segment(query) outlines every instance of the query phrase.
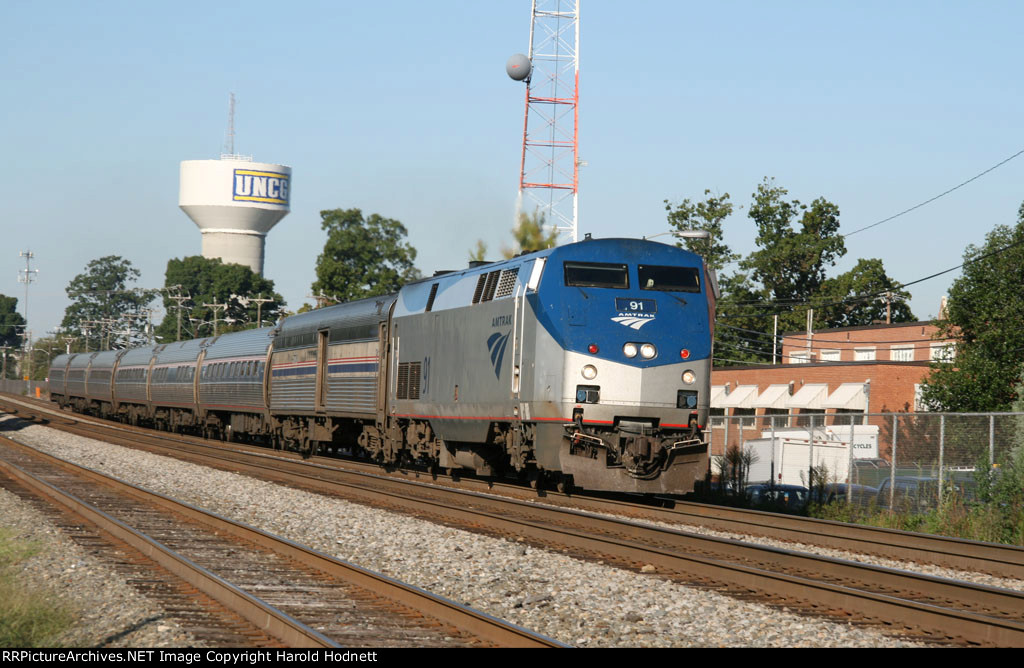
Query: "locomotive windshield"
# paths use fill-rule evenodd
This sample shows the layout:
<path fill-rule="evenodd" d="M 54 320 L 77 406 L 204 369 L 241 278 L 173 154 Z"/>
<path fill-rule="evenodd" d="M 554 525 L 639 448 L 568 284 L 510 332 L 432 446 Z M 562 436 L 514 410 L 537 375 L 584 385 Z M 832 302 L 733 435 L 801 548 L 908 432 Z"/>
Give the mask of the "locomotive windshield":
<path fill-rule="evenodd" d="M 639 265 L 638 270 L 641 290 L 673 291 L 699 293 L 700 289 L 699 274 L 697 268 L 687 267 Z"/>
<path fill-rule="evenodd" d="M 592 287 L 625 289 L 629 287 L 627 265 L 622 264 L 589 263 L 575 262 L 564 262 L 565 285 L 569 287 Z"/>

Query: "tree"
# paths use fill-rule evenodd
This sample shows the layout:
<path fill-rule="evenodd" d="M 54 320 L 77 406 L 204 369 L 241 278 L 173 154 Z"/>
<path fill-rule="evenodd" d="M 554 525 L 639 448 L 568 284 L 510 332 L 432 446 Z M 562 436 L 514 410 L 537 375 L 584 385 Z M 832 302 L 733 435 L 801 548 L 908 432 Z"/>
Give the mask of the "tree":
<path fill-rule="evenodd" d="M 712 195 L 710 189 L 705 189 L 704 194 L 708 197 L 705 201 L 694 203 L 689 199 L 685 199 L 673 209 L 668 200 L 664 200 L 669 224 L 679 232 L 702 230 L 710 234 L 710 240 L 686 239 L 676 244 L 702 256 L 707 264 L 717 272 L 721 272 L 725 266 L 739 259 L 740 255 L 732 252 L 723 239 L 723 223 L 733 212 L 733 205 L 729 200 L 729 193 L 720 196 Z"/>
<path fill-rule="evenodd" d="M 40 381 L 45 380 L 48 376 L 48 371 L 53 360 L 61 354 L 66 352 L 67 346 L 55 337 L 44 337 L 34 341 L 31 355 L 29 368 L 31 380 Z"/>
<path fill-rule="evenodd" d="M 475 247 L 469 251 L 469 262 L 482 262 L 486 261 L 487 245 L 481 240 L 477 240 Z"/>
<path fill-rule="evenodd" d="M 953 359 L 935 362 L 923 388 L 923 400 L 935 408 L 948 411 L 1005 411 L 1010 409 L 1017 395 L 1015 387 L 1021 380 L 1024 357 L 1024 301 L 1021 288 L 1024 284 L 1024 204 L 1021 205 L 1016 226 L 998 226 L 989 233 L 983 246 L 969 245 L 965 251 L 962 274 L 950 288 L 945 320 L 938 321 L 941 336 L 957 339 Z"/>
<path fill-rule="evenodd" d="M 910 293 L 899 287 L 898 283 L 887 276 L 881 259 L 860 259 L 855 267 L 842 275 L 824 281 L 814 302 L 815 320 L 829 328 L 865 325 L 876 321 L 911 322 L 917 320 L 909 306 Z"/>
<path fill-rule="evenodd" d="M 524 212 L 519 213 L 516 227 L 512 231 L 513 237 L 516 243 L 516 248 L 503 247 L 502 252 L 503 256 L 508 259 L 525 252 L 533 252 L 556 246 L 559 231 L 553 227 L 545 231 L 545 216 L 536 210 L 531 215 Z"/>
<path fill-rule="evenodd" d="M 22 347 L 23 343 L 23 334 L 26 323 L 22 315 L 17 312 L 17 298 L 0 294 L 0 357 L 0 368 L 4 378 L 16 378 L 15 357 L 14 351 Z"/>
<path fill-rule="evenodd" d="M 718 280 L 722 296 L 717 303 L 718 319 L 715 331 L 715 360 L 718 365 L 764 363 L 772 361 L 774 320 L 777 315 L 779 332 L 805 328 L 807 309 L 815 309 L 814 326 L 823 327 L 867 325 L 886 316 L 882 293 L 888 293 L 894 322 L 913 320 L 907 301 L 910 295 L 886 274 L 880 259 L 860 260 L 854 270 L 830 279 L 827 272 L 847 252 L 839 227 L 840 208 L 820 196 L 809 205 L 787 198 L 789 192 L 767 177 L 757 187 L 747 214 L 757 227 L 756 249 L 740 262 L 737 271 L 725 275 L 724 268 L 738 258 L 722 240 L 725 222 L 734 211 L 728 193 L 718 196 L 705 189 L 706 200 L 695 203 L 688 199 L 674 207 L 665 200 L 669 223 L 677 230 L 708 230 L 712 240 L 688 240 L 686 246 L 705 257 L 707 262 L 720 273 Z"/>
<path fill-rule="evenodd" d="M 140 277 L 140 272 L 132 266 L 131 262 L 118 256 L 106 256 L 90 262 L 83 273 L 76 276 L 67 286 L 66 292 L 72 303 L 67 307 L 62 324 L 64 330 L 81 334 L 88 349 L 97 350 L 102 347 L 109 348 L 136 345 L 144 339 L 144 332 L 148 318 L 144 308 L 155 296 L 157 291 L 128 287 Z"/>
<path fill-rule="evenodd" d="M 181 340 L 213 335 L 215 319 L 217 334 L 273 324 L 279 318 L 286 301 L 274 290 L 274 282 L 252 271 L 250 267 L 238 264 L 224 263 L 220 258 L 190 257 L 169 260 L 166 271 L 164 305 L 167 314 L 155 333 L 159 341 L 166 342 L 178 340 L 179 315 L 181 326 Z"/>
<path fill-rule="evenodd" d="M 404 241 L 408 231 L 399 221 L 374 214 L 365 219 L 359 208 L 345 210 L 339 209 L 321 211 L 322 227 L 328 234 L 324 249 L 317 260 L 316 271 L 317 280 L 311 286 L 315 295 L 324 295 L 342 302 L 393 293 L 405 284 L 419 278 L 420 274 L 414 265 L 416 250 Z"/>
<path fill-rule="evenodd" d="M 775 302 L 802 302 L 816 294 L 825 280 L 827 271 L 846 251 L 843 239 L 838 233 L 840 212 L 837 206 L 820 197 L 808 207 L 795 200 L 783 201 L 788 191 L 766 178 L 758 187 L 748 214 L 758 228 L 756 243 L 759 248 L 743 261 L 742 266 L 752 272 L 752 278 L 764 287 Z M 798 216 L 799 228 L 793 228 Z"/>

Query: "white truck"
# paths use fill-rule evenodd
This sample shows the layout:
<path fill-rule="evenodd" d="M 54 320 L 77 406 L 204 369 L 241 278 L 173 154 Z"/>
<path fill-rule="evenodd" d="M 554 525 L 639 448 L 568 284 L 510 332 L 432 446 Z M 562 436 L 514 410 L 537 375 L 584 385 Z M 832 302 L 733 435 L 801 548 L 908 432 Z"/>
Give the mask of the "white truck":
<path fill-rule="evenodd" d="M 773 479 L 776 484 L 790 484 L 807 486 L 809 482 L 809 469 L 812 465 L 818 470 L 827 470 L 827 482 L 848 482 L 850 459 L 876 458 L 878 450 L 878 427 L 873 425 L 854 425 L 851 439 L 851 426 L 835 425 L 811 429 L 801 428 L 785 428 L 762 432 L 762 438 L 749 440 L 742 444 L 745 450 L 749 449 L 755 456 L 755 461 L 751 464 L 747 479 L 749 483 L 768 482 Z"/>

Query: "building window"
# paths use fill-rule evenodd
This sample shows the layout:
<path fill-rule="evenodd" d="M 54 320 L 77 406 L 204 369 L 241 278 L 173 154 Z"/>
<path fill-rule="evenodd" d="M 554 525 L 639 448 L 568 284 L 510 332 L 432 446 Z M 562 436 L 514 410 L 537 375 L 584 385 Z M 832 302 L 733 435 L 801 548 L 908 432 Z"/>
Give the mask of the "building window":
<path fill-rule="evenodd" d="M 931 361 L 942 362 L 952 362 L 955 356 L 955 349 L 953 343 L 933 343 L 930 347 L 930 357 Z"/>
<path fill-rule="evenodd" d="M 794 426 L 799 427 L 824 426 L 825 409 L 801 409 L 799 414 L 793 417 Z"/>
<path fill-rule="evenodd" d="M 771 408 L 767 408 L 762 417 L 763 429 L 769 429 L 773 428 L 778 429 L 788 427 L 789 419 L 789 413 L 788 409 Z"/>
<path fill-rule="evenodd" d="M 839 362 L 841 358 L 840 357 L 840 350 L 822 350 L 820 354 L 820 362 Z"/>
<path fill-rule="evenodd" d="M 724 427 L 725 419 L 725 408 L 710 408 L 709 413 L 709 420 L 711 428 L 720 428 Z"/>
<path fill-rule="evenodd" d="M 874 347 L 869 348 L 856 348 L 854 357 L 855 361 L 874 361 L 876 358 L 876 352 Z"/>
<path fill-rule="evenodd" d="M 789 363 L 794 364 L 802 364 L 810 362 L 810 352 L 806 351 L 791 351 L 789 357 Z"/>
<path fill-rule="evenodd" d="M 833 425 L 848 425 L 852 424 L 856 425 L 860 425 L 864 424 L 864 412 L 859 410 L 845 409 L 836 409 L 834 418 L 833 419 Z"/>
<path fill-rule="evenodd" d="M 741 428 L 753 428 L 755 425 L 755 408 L 733 408 L 733 416 L 739 418 L 738 421 Z"/>
<path fill-rule="evenodd" d="M 890 353 L 890 361 L 906 362 L 910 362 L 914 361 L 914 347 L 912 346 L 892 346 Z"/>

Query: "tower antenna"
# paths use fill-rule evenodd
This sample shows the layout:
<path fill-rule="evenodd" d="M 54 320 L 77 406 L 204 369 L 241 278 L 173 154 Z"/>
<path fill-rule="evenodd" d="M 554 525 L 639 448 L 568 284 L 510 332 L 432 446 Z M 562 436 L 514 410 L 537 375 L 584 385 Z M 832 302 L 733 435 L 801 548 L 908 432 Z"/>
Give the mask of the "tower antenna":
<path fill-rule="evenodd" d="M 580 14 L 580 0 L 533 0 L 528 60 L 524 62 L 521 55 L 513 56 L 507 65 L 507 71 L 512 78 L 526 82 L 526 104 L 521 161 L 519 199 L 521 206 L 536 205 L 539 215 L 558 230 L 560 237 L 567 237 L 574 242 L 578 240 L 578 192 L 579 174 L 578 135 Z"/>
<path fill-rule="evenodd" d="M 221 159 L 243 159 L 252 160 L 251 156 L 241 156 L 235 153 L 235 127 L 234 123 L 236 102 L 235 95 L 232 91 L 229 95 L 229 102 L 228 123 L 225 147 L 225 152 L 221 154 Z"/>

